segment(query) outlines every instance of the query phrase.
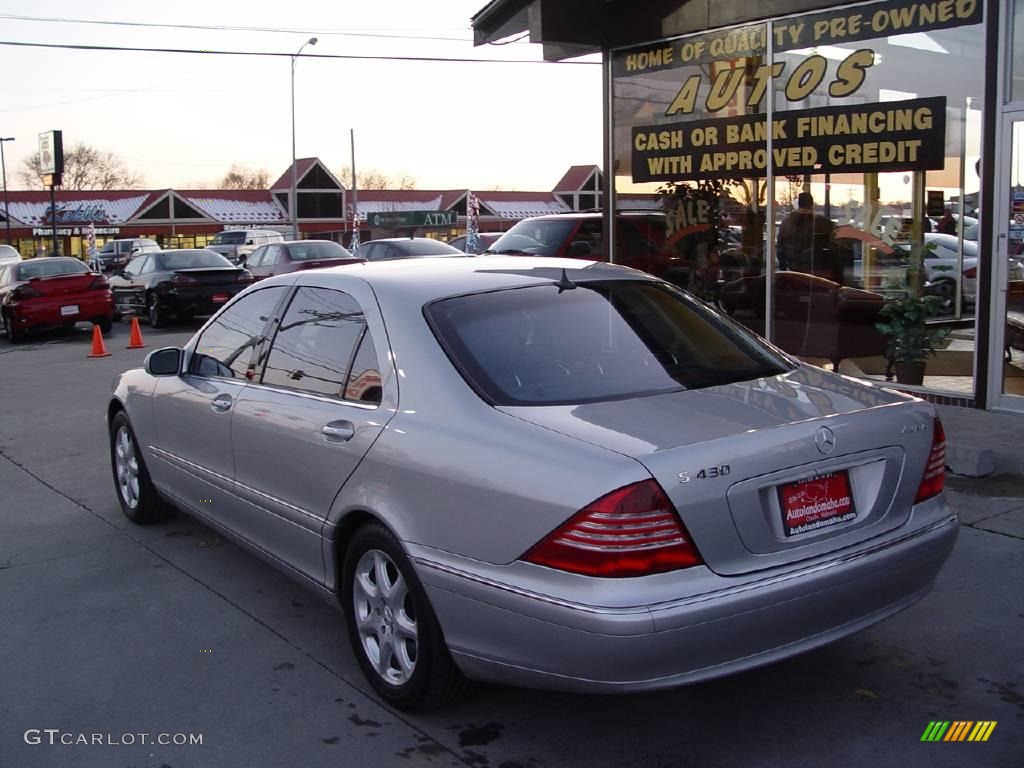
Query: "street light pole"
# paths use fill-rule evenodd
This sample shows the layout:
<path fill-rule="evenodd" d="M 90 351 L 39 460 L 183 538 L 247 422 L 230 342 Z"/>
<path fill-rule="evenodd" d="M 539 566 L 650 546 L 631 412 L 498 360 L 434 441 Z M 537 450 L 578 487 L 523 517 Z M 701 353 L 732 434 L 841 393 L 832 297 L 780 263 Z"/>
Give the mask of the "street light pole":
<path fill-rule="evenodd" d="M 298 240 L 297 204 L 297 183 L 296 150 L 295 107 L 295 69 L 298 57 L 307 45 L 314 45 L 318 42 L 316 37 L 312 37 L 305 42 L 291 58 L 291 108 L 292 176 L 289 202 L 290 214 L 292 221 L 292 240 Z"/>
<path fill-rule="evenodd" d="M 4 143 L 10 141 L 15 141 L 14 137 L 0 137 L 0 171 L 2 171 L 4 203 L 4 211 L 6 234 L 5 243 L 10 246 L 11 238 L 11 229 L 9 213 L 8 188 L 7 185 L 5 160 L 3 148 Z"/>

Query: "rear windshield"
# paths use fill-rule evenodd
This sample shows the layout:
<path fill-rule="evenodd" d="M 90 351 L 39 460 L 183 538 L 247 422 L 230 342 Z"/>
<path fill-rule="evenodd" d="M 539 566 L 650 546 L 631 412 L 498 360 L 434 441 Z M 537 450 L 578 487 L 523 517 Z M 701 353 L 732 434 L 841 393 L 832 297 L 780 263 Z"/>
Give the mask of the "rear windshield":
<path fill-rule="evenodd" d="M 78 260 L 69 258 L 57 258 L 50 257 L 35 259 L 21 263 L 17 268 L 17 280 L 29 280 L 33 278 L 85 273 L 89 271 L 88 267 Z"/>
<path fill-rule="evenodd" d="M 245 232 L 223 232 L 215 235 L 210 244 L 217 245 L 228 245 L 245 244 Z"/>
<path fill-rule="evenodd" d="M 336 243 L 330 242 L 306 242 L 298 244 L 288 245 L 288 252 L 291 259 L 300 261 L 305 260 L 332 259 L 352 258 L 351 254 L 344 248 Z"/>
<path fill-rule="evenodd" d="M 440 300 L 424 309 L 438 339 L 467 380 L 489 401 L 498 405 L 540 405 L 575 404 L 708 387 L 774 375 L 793 369 L 790 361 L 688 295 L 664 285 L 645 281 L 581 282 L 576 289 L 559 292 L 556 285 L 528 287 Z"/>
<path fill-rule="evenodd" d="M 429 241 L 407 240 L 394 243 L 396 249 L 404 255 L 409 256 L 458 255 L 466 255 L 457 249 L 445 243 L 438 241 Z"/>
<path fill-rule="evenodd" d="M 559 253 L 562 245 L 569 236 L 577 222 L 573 220 L 538 219 L 521 221 L 495 241 L 487 250 L 492 253 L 503 254 L 517 254 L 551 256 Z"/>
<path fill-rule="evenodd" d="M 222 256 L 214 252 L 202 250 L 193 250 L 195 251 L 167 252 L 157 255 L 158 270 L 163 271 L 198 268 L 233 268 L 235 267 Z"/>

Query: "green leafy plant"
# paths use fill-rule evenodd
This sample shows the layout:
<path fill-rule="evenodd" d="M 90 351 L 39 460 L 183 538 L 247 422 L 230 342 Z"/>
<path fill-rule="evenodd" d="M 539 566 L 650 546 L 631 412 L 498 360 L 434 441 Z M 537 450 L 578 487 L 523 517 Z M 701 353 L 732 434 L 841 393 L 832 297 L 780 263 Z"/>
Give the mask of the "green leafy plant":
<path fill-rule="evenodd" d="M 906 291 L 902 297 L 890 300 L 881 309 L 880 314 L 886 320 L 875 324 L 876 329 L 888 338 L 885 355 L 888 360 L 895 363 L 918 363 L 926 361 L 945 341 L 949 335 L 949 329 L 928 327 L 927 322 L 928 318 L 937 315 L 942 306 L 942 299 L 936 296 L 915 296 Z"/>

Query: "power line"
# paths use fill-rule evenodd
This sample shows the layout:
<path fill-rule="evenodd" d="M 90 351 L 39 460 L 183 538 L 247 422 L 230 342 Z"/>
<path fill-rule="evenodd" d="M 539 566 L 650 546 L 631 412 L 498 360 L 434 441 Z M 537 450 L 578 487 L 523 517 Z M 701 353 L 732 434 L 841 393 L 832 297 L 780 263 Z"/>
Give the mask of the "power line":
<path fill-rule="evenodd" d="M 307 53 L 297 54 L 285 52 L 222 50 L 207 49 L 142 47 L 85 44 L 47 43 L 0 40 L 0 45 L 18 47 L 90 51 L 164 53 L 180 54 L 290 58 L 296 57 L 314 59 L 357 60 L 462 63 L 529 64 L 586 65 L 596 65 L 601 62 L 585 61 L 565 61 L 553 62 L 542 60 L 426 56 L 399 56 Z"/>
<path fill-rule="evenodd" d="M 0 14 L 0 18 L 9 20 L 50 23 L 65 23 L 142 28 L 154 28 L 211 31 L 256 32 L 290 34 L 314 34 L 326 36 L 363 37 L 420 40 L 431 40 L 457 42 L 472 42 L 471 38 L 454 37 L 431 35 L 405 35 L 367 31 L 348 31 L 276 27 L 266 27 L 231 25 L 209 25 L 122 21 L 114 20 L 47 17 L 12 14 Z"/>

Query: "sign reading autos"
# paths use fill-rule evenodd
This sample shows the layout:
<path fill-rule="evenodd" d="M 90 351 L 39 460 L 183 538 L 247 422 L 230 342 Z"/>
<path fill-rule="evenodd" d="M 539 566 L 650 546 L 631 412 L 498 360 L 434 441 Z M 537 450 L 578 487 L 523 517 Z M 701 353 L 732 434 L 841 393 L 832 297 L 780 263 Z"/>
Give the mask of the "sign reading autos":
<path fill-rule="evenodd" d="M 883 101 L 864 85 L 883 58 L 869 45 L 858 46 L 849 44 L 982 22 L 980 0 L 890 0 L 666 41 L 618 52 L 613 59 L 618 109 L 629 112 L 632 94 L 643 94 L 641 109 L 631 111 L 649 124 L 632 124 L 630 156 L 633 181 L 758 177 L 771 172 L 786 174 L 943 169 L 946 134 L 946 97 Z M 770 126 L 764 104 L 774 94 L 775 107 Z M 794 106 L 830 104 L 809 109 L 786 109 L 787 103 Z M 884 89 L 899 88 L 899 84 L 884 83 Z"/>

